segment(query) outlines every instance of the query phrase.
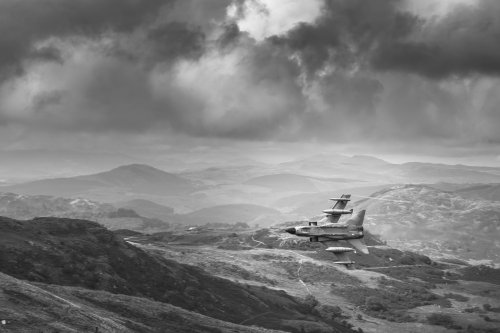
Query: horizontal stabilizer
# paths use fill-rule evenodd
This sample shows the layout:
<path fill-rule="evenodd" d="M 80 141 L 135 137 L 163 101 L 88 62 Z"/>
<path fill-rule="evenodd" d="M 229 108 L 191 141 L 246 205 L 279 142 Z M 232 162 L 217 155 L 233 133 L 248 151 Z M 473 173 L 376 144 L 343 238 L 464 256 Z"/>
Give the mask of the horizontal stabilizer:
<path fill-rule="evenodd" d="M 364 242 L 360 239 L 348 239 L 347 241 L 359 251 L 365 254 L 369 254 L 368 248 L 367 247 Z"/>

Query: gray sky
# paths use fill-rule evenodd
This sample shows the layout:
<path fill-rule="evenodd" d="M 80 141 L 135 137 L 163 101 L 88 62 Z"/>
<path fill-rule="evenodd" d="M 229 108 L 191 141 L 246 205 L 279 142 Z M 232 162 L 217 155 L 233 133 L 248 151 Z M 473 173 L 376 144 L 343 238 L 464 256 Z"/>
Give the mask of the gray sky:
<path fill-rule="evenodd" d="M 0 0 L 0 150 L 31 149 L 96 150 L 106 152 L 166 154 L 173 147 L 217 152 L 247 150 L 252 157 L 280 154 L 286 159 L 290 150 L 305 154 L 312 149 L 370 154 L 396 161 L 414 160 L 455 161 L 476 164 L 500 165 L 500 1 L 494 0 L 233 0 L 146 0 L 140 1 L 98 0 Z"/>

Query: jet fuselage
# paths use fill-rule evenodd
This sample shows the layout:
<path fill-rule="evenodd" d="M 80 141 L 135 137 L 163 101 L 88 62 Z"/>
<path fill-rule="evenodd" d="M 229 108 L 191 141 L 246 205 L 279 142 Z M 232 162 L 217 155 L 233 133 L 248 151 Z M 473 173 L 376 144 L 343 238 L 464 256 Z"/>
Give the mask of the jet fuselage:
<path fill-rule="evenodd" d="M 344 224 L 327 224 L 329 225 L 317 226 L 304 226 L 294 227 L 286 229 L 288 233 L 303 237 L 327 237 L 332 240 L 342 240 L 364 238 L 363 226 L 355 226 Z"/>

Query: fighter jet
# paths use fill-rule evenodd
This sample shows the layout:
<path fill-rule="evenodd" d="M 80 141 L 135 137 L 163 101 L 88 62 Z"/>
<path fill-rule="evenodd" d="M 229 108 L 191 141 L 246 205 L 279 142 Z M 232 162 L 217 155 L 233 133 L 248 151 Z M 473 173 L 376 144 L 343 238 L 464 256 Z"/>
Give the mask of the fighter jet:
<path fill-rule="evenodd" d="M 336 264 L 342 264 L 348 266 L 355 263 L 348 257 L 348 252 L 354 252 L 355 249 L 339 245 L 339 241 L 345 240 L 362 253 L 368 254 L 368 249 L 362 240 L 364 236 L 363 225 L 365 210 L 361 210 L 353 215 L 350 219 L 342 223 L 337 222 L 342 214 L 347 214 L 344 212 L 353 213 L 351 211 L 327 213 L 330 221 L 336 221 L 317 226 L 319 222 L 309 222 L 309 226 L 298 226 L 285 229 L 285 231 L 291 234 L 302 237 L 309 237 L 310 242 L 320 242 L 327 247 L 326 251 L 332 252 L 338 257 L 338 261 L 335 261 Z M 341 208 L 336 205 L 329 211 L 340 210 L 344 211 L 345 206 L 351 195 L 344 195 L 340 198 L 334 198 Z M 344 204 L 339 203 L 344 202 Z"/>

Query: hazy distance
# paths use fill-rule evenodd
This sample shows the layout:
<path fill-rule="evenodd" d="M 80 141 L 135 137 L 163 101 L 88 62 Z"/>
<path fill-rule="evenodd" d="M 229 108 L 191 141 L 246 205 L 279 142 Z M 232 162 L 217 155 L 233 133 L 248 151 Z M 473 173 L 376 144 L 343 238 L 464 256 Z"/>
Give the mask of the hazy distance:
<path fill-rule="evenodd" d="M 371 155 L 396 163 L 414 161 L 458 164 L 500 166 L 500 127 L 499 97 L 500 49 L 498 41 L 500 4 L 494 0 L 415 1 L 289 1 L 282 3 L 267 0 L 229 1 L 148 1 L 128 3 L 113 1 L 52 2 L 51 11 L 43 10 L 49 3 L 44 0 L 35 2 L 7 0 L 1 2 L 0 113 L 0 179 L 10 181 L 98 172 L 129 163 L 146 163 L 170 171 L 193 169 L 211 165 L 237 164 L 245 159 L 268 163 L 284 162 L 317 154 Z"/>

